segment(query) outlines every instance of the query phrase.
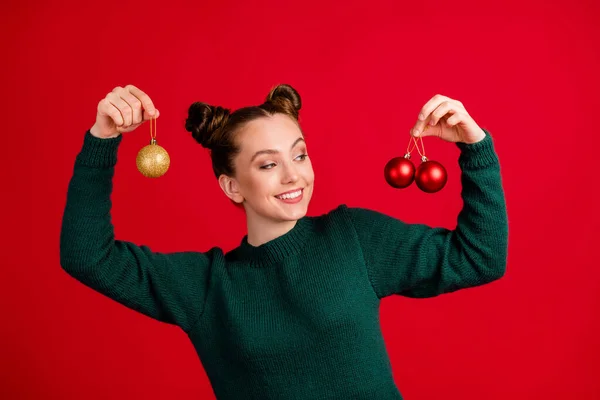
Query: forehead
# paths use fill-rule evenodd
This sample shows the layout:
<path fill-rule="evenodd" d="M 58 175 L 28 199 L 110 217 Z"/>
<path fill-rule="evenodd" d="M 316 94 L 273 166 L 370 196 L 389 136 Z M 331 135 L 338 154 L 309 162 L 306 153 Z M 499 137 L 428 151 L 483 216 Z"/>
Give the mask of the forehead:
<path fill-rule="evenodd" d="M 270 117 L 259 118 L 248 123 L 238 136 L 241 152 L 250 157 L 257 151 L 261 150 L 270 149 L 278 150 L 282 152 L 286 152 L 294 141 L 298 138 L 303 136 L 301 131 L 297 124 L 289 116 L 282 114 L 276 114 Z"/>

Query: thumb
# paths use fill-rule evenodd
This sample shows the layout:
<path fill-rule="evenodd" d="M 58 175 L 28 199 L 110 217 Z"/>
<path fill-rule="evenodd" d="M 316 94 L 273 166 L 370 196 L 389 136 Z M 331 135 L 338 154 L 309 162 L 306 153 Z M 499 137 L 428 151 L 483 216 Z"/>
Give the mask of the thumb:
<path fill-rule="evenodd" d="M 423 137 L 430 136 L 434 135 L 433 131 L 428 128 L 432 127 L 428 124 L 426 124 L 420 129 L 422 127 L 418 127 L 414 129 L 413 130 L 413 136 L 418 137 Z"/>

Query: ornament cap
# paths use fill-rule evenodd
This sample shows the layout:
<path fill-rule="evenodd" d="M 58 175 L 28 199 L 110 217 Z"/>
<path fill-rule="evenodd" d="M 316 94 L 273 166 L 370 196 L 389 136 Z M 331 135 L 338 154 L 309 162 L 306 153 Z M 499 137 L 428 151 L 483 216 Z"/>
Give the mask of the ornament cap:
<path fill-rule="evenodd" d="M 427 157 L 423 155 L 421 158 L 422 162 L 424 162 L 428 161 L 428 158 Z"/>
<path fill-rule="evenodd" d="M 404 158 L 409 159 L 411 158 L 411 154 L 412 153 L 408 152 L 404 155 Z"/>
<path fill-rule="evenodd" d="M 155 145 L 157 142 L 155 138 L 151 138 L 150 144 L 153 145 Z"/>

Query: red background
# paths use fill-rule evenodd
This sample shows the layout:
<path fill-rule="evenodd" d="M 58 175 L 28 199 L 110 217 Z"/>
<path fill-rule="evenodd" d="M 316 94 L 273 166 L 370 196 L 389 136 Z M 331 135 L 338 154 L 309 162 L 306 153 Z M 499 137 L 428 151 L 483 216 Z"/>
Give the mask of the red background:
<path fill-rule="evenodd" d="M 324 213 L 341 203 L 372 208 L 404 220 L 454 228 L 461 205 L 457 147 L 432 137 L 424 140 L 428 156 L 445 164 L 450 176 L 445 190 L 430 196 L 414 187 L 395 191 L 383 180 L 383 167 L 390 158 L 404 153 L 412 126 L 422 105 L 437 93 L 462 101 L 477 123 L 492 132 L 501 163 L 510 223 L 508 270 L 505 278 L 488 285 L 430 299 L 385 298 L 381 305 L 381 321 L 397 384 L 406 399 L 600 399 L 600 322 L 598 174 L 599 3 L 594 1 L 525 2 L 411 1 L 337 1 L 116 2 L 3 2 L 1 7 L 2 63 L 0 108 L 3 119 L 2 274 L 0 281 L 0 398 L 54 399 L 215 398 L 194 348 L 181 330 L 140 315 L 81 285 L 62 271 L 59 262 L 59 234 L 69 178 L 86 129 L 94 123 L 97 103 L 116 86 L 134 84 L 147 92 L 161 112 L 157 125 L 157 140 L 170 152 L 171 168 L 162 179 L 146 179 L 136 170 L 135 156 L 151 137 L 147 123 L 123 139 L 115 175 L 112 214 L 117 238 L 151 246 L 156 251 L 207 250 L 215 244 L 229 251 L 245 233 L 245 218 L 228 201 L 211 172 L 209 155 L 183 129 L 188 105 L 197 100 L 233 109 L 261 103 L 274 84 L 291 83 L 303 98 L 301 118 L 317 179 L 309 216 Z"/>

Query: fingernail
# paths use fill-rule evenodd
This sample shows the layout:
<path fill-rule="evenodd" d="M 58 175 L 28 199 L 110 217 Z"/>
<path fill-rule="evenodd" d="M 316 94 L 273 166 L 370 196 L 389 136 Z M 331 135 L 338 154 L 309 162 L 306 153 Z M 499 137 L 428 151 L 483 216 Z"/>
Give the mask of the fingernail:
<path fill-rule="evenodd" d="M 419 130 L 415 129 L 413 132 L 414 136 L 418 136 L 420 134 Z"/>

